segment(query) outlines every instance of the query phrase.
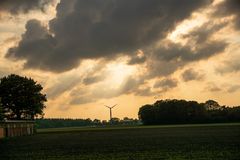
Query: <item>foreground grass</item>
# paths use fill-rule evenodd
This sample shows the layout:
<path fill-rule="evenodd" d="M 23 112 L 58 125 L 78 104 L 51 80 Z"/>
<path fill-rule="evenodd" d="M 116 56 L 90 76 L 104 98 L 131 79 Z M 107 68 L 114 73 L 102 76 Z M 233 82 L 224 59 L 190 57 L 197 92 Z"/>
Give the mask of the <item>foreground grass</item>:
<path fill-rule="evenodd" d="M 97 126 L 79 127 L 69 127 L 55 128 L 39 129 L 38 128 L 37 133 L 44 133 L 61 132 L 67 132 L 84 131 L 95 131 L 108 130 L 112 130 L 135 129 L 139 129 L 156 128 L 169 128 L 186 127 L 205 127 L 210 126 L 208 127 L 226 126 L 240 126 L 240 123 L 212 123 L 208 124 L 180 124 L 172 125 L 174 124 L 164 125 L 145 125 L 127 126 Z"/>
<path fill-rule="evenodd" d="M 180 159 L 197 159 L 201 160 L 220 159 L 225 160 L 229 159 L 236 160 L 240 158 L 240 124 L 212 124 L 210 125 L 177 125 L 155 126 L 126 127 L 90 128 L 63 128 L 55 129 L 39 130 L 39 134 L 32 136 L 18 137 L 0 140 L 0 159 L 48 159 L 52 160 L 59 159 L 100 160 L 139 160 Z"/>

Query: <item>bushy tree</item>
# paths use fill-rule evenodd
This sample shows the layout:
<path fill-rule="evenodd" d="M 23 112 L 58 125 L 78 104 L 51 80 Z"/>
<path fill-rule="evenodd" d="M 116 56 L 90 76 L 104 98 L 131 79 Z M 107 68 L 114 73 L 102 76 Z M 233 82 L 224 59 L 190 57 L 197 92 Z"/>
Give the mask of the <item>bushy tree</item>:
<path fill-rule="evenodd" d="M 115 117 L 113 117 L 109 122 L 109 123 L 114 124 L 119 124 L 120 120 L 119 118 Z"/>
<path fill-rule="evenodd" d="M 43 103 L 47 101 L 46 96 L 46 95 L 41 93 L 43 87 L 35 81 L 33 79 L 13 74 L 11 74 L 0 79 L 0 96 L 2 99 L 2 104 L 5 111 L 6 111 L 5 114 L 8 119 L 33 119 L 37 116 L 42 116 L 43 114 L 43 110 L 46 106 Z"/>
<path fill-rule="evenodd" d="M 139 117 L 145 125 L 146 124 L 166 124 L 189 123 L 206 123 L 215 122 L 213 123 L 220 122 L 239 122 L 240 120 L 240 107 L 232 107 L 220 106 L 217 102 L 213 100 L 209 100 L 204 103 L 199 103 L 195 101 L 177 100 L 176 99 L 170 100 L 166 99 L 168 100 L 160 100 L 151 105 L 146 105 L 142 106 L 139 110 Z"/>
<path fill-rule="evenodd" d="M 207 110 L 217 110 L 222 108 L 219 104 L 219 103 L 213 100 L 207 100 L 204 105 L 205 106 Z"/>
<path fill-rule="evenodd" d="M 206 114 L 206 109 L 200 104 L 195 101 L 178 100 L 174 99 L 172 100 L 166 99 L 168 100 L 161 100 L 157 101 L 152 105 L 145 105 L 139 109 L 139 117 L 145 125 L 146 124 L 166 124 L 187 123 L 194 123 L 203 122 Z"/>

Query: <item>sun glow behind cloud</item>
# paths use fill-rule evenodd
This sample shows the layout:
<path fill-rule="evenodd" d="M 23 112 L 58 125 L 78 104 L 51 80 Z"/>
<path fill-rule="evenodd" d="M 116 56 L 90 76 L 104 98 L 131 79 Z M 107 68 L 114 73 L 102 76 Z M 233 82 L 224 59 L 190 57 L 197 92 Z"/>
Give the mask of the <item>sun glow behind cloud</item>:
<path fill-rule="evenodd" d="M 184 40 L 180 36 L 187 33 L 196 27 L 198 27 L 200 26 L 209 20 L 208 17 L 213 11 L 214 9 L 214 5 L 216 4 L 213 4 L 203 9 L 201 9 L 201 12 L 197 12 L 193 13 L 191 17 L 190 18 L 185 20 L 179 24 L 177 26 L 174 31 L 170 33 L 167 37 L 167 39 L 171 39 L 169 40 L 176 42 L 184 43 Z"/>
<path fill-rule="evenodd" d="M 114 62 L 107 65 L 107 72 L 106 79 L 107 79 L 105 83 L 109 88 L 119 88 L 119 87 L 124 81 L 127 78 L 132 75 L 136 74 L 136 68 L 137 67 L 133 66 L 125 65 L 127 64 L 123 61 L 116 61 L 118 62 Z"/>

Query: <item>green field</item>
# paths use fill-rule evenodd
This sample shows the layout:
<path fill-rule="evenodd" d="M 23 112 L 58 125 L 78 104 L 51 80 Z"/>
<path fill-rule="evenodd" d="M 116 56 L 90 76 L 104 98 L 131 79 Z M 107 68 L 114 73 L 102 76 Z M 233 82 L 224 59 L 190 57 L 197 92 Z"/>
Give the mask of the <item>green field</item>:
<path fill-rule="evenodd" d="M 38 134 L 31 136 L 9 138 L 0 140 L 0 159 L 25 159 L 23 160 L 31 159 L 35 160 L 39 159 L 62 160 L 60 159 L 99 160 L 136 160 L 185 159 L 194 159 L 203 160 L 207 159 L 226 160 L 230 159 L 235 160 L 240 159 L 240 126 L 239 122 L 234 124 L 222 124 L 200 125 L 177 125 L 155 126 L 123 127 L 93 128 L 94 127 L 82 128 L 76 128 L 44 129 L 38 130 Z"/>

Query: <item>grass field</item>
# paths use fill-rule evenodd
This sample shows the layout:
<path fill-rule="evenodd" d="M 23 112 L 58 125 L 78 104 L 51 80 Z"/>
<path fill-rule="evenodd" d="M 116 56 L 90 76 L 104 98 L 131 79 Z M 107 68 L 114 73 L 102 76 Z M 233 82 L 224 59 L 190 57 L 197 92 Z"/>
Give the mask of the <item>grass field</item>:
<path fill-rule="evenodd" d="M 23 160 L 31 159 L 35 160 L 40 159 L 60 160 L 64 159 L 89 160 L 154 160 L 167 159 L 171 160 L 176 159 L 191 159 L 206 160 L 210 159 L 223 160 L 236 160 L 240 159 L 240 126 L 239 122 L 234 124 L 222 124 L 200 125 L 176 125 L 156 126 L 120 127 L 96 128 L 66 128 L 38 130 L 38 134 L 31 136 L 9 138 L 0 140 L 0 159 L 25 159 Z"/>

